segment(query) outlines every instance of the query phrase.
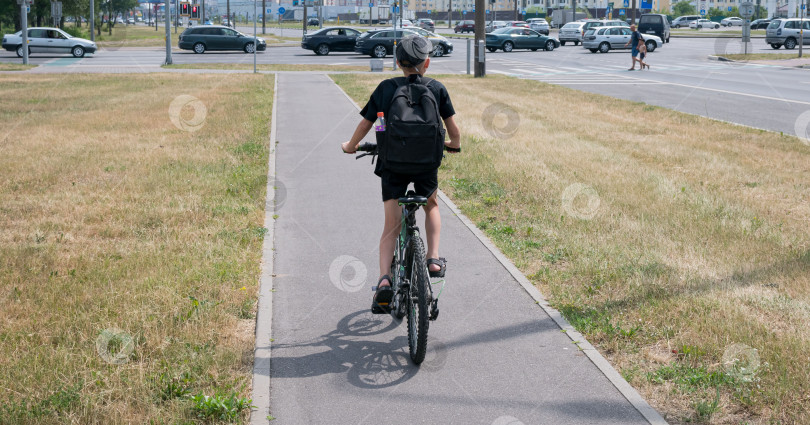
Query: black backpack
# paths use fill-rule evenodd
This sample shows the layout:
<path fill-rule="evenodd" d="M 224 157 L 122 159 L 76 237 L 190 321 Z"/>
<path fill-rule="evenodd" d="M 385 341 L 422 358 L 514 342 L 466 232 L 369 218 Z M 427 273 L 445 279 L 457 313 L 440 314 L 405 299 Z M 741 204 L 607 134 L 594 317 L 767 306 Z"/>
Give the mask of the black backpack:
<path fill-rule="evenodd" d="M 438 103 L 433 93 L 427 86 L 432 80 L 428 78 L 419 77 L 411 81 L 404 77 L 392 79 L 398 85 L 386 115 L 386 131 L 380 147 L 380 156 L 383 168 L 396 173 L 407 174 L 418 174 L 434 170 L 440 166 L 443 156 L 445 130 L 440 116 Z"/>

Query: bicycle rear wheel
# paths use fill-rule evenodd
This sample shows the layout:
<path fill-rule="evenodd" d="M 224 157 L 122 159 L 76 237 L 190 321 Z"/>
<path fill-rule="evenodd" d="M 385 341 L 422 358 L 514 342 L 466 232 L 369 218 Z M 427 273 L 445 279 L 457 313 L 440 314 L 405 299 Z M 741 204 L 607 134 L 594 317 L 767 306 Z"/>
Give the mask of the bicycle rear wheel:
<path fill-rule="evenodd" d="M 411 238 L 409 246 L 408 271 L 410 287 L 410 295 L 408 299 L 408 331 L 409 353 L 413 362 L 418 365 L 424 360 L 426 353 L 429 322 L 429 284 L 423 240 L 417 235 Z"/>

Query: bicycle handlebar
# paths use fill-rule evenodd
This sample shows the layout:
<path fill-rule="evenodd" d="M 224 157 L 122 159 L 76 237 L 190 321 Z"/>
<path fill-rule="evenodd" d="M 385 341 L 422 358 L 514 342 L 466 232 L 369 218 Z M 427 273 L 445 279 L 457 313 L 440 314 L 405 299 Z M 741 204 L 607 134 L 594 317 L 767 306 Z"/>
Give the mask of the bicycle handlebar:
<path fill-rule="evenodd" d="M 366 152 L 359 155 L 355 159 L 359 159 L 365 156 L 370 155 L 375 155 L 378 153 L 377 150 L 378 145 L 374 143 L 367 142 L 359 145 L 356 150 L 358 152 Z M 461 152 L 461 148 L 452 148 L 445 145 L 444 147 L 446 151 L 456 153 Z"/>

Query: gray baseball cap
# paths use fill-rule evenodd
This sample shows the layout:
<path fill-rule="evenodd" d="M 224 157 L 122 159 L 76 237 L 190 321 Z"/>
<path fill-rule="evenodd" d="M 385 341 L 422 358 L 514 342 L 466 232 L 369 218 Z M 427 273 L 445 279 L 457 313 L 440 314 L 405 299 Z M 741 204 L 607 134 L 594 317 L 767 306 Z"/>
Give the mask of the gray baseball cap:
<path fill-rule="evenodd" d="M 396 48 L 396 58 L 403 67 L 411 68 L 419 65 L 427 59 L 432 49 L 432 43 L 424 37 L 416 34 L 412 34 L 401 39 Z"/>

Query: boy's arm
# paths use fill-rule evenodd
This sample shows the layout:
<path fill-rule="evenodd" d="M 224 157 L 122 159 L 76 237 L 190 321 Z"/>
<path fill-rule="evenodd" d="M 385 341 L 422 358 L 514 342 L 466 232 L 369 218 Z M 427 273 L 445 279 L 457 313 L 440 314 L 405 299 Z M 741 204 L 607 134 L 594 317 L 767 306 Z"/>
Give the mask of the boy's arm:
<path fill-rule="evenodd" d="M 371 129 L 374 123 L 364 118 L 363 118 L 357 127 L 350 141 L 344 142 L 342 145 L 342 150 L 346 153 L 352 154 L 357 152 L 357 147 L 362 140 Z"/>
<path fill-rule="evenodd" d="M 450 139 L 450 141 L 445 143 L 446 146 L 456 149 L 460 148 L 460 131 L 457 125 L 454 120 L 454 115 L 444 119 L 445 126 Z"/>

